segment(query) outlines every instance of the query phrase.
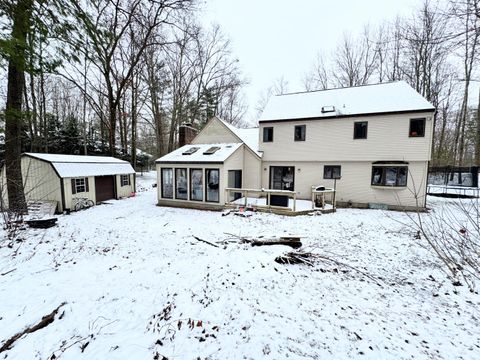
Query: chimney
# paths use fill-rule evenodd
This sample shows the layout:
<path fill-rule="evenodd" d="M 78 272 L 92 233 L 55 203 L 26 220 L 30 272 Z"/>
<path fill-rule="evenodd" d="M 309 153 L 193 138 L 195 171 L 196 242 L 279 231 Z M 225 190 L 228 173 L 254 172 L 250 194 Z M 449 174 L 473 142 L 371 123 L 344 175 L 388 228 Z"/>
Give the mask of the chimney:
<path fill-rule="evenodd" d="M 190 144 L 193 139 L 195 138 L 197 131 L 190 123 L 186 123 L 179 126 L 179 134 L 178 143 L 179 147 L 181 147 L 187 144 Z"/>

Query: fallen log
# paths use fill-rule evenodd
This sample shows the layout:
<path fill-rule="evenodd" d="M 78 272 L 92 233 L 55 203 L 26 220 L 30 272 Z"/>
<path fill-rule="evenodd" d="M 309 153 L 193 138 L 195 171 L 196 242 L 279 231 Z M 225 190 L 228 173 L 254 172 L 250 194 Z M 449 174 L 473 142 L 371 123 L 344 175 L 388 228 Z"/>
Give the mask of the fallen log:
<path fill-rule="evenodd" d="M 16 334 L 4 342 L 0 349 L 0 353 L 11 349 L 12 345 L 19 339 L 26 334 L 32 333 L 45 327 L 52 323 L 55 319 L 55 316 L 58 312 L 60 308 L 66 304 L 65 301 L 50 313 L 42 317 L 42 319 L 36 324 L 32 326 L 28 327 L 22 331 Z"/>
<path fill-rule="evenodd" d="M 302 242 L 301 244 L 300 238 L 278 238 L 280 239 L 264 240 L 251 240 L 250 242 L 252 246 L 259 246 L 278 245 L 284 245 L 289 246 L 295 249 L 302 247 Z"/>
<path fill-rule="evenodd" d="M 219 246 L 216 244 L 210 242 L 206 240 L 200 238 L 196 236 L 194 236 L 192 237 L 201 242 L 203 242 L 210 245 L 218 248 Z"/>

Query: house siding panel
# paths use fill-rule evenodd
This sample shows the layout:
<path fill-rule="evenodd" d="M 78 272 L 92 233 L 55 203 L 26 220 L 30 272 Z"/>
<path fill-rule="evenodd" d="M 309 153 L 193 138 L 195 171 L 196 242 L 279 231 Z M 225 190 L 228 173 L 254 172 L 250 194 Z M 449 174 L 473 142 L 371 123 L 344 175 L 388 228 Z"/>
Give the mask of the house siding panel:
<path fill-rule="evenodd" d="M 218 120 L 214 118 L 210 121 L 209 121 L 202 131 L 193 139 L 192 144 L 205 144 L 228 143 L 237 143 L 241 142 L 237 137 Z"/>
<path fill-rule="evenodd" d="M 295 166 L 295 188 L 298 198 L 303 199 L 311 199 L 311 186 L 324 186 L 333 188 L 335 180 L 323 179 L 323 171 L 325 165 L 341 165 L 341 179 L 337 180 L 337 201 L 342 202 L 349 202 L 362 204 L 377 203 L 403 207 L 425 207 L 425 196 L 427 172 L 427 162 L 411 162 L 408 164 L 409 172 L 407 183 L 407 187 L 402 188 L 380 187 L 371 186 L 372 162 L 346 162 L 338 161 L 334 162 L 264 162 L 262 172 L 262 187 L 269 188 L 269 172 L 270 166 Z M 418 194 L 413 197 L 412 193 Z"/>
<path fill-rule="evenodd" d="M 432 113 L 406 114 L 331 119 L 304 121 L 284 121 L 272 123 L 260 123 L 260 134 L 264 127 L 274 127 L 274 141 L 269 143 L 260 142 L 260 149 L 263 153 L 263 161 L 366 161 L 389 160 L 416 161 L 430 161 L 433 125 L 433 112 Z M 427 117 L 425 136 L 416 138 L 409 137 L 409 128 L 410 118 Z M 368 138 L 353 140 L 354 121 L 368 121 Z M 294 125 L 306 124 L 306 140 L 302 142 L 294 142 Z"/>

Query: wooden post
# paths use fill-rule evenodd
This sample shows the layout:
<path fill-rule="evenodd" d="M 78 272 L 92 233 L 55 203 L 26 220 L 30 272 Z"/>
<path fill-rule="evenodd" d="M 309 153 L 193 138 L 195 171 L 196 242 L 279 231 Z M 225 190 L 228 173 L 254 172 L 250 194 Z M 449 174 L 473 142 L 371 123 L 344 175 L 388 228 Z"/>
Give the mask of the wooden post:
<path fill-rule="evenodd" d="M 267 192 L 267 205 L 270 210 L 271 199 L 270 201 L 271 195 L 271 193 L 269 192 Z"/>
<path fill-rule="evenodd" d="M 245 208 L 247 207 L 248 201 L 248 193 L 246 190 L 244 194 L 245 200 Z"/>
<path fill-rule="evenodd" d="M 314 210 L 315 206 L 315 194 L 313 188 L 312 189 L 312 198 L 311 196 L 312 202 L 312 210 Z"/>
<path fill-rule="evenodd" d="M 296 210 L 296 192 L 294 193 L 293 202 L 293 212 L 297 211 Z"/>

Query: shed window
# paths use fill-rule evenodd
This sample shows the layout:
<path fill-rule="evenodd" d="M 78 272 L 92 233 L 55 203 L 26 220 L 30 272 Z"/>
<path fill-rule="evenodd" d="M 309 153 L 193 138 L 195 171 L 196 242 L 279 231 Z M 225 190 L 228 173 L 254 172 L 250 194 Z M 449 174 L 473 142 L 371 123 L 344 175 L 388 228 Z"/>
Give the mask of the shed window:
<path fill-rule="evenodd" d="M 426 119 L 424 118 L 419 118 L 415 119 L 410 119 L 410 123 L 409 134 L 410 137 L 424 137 L 425 135 L 425 123 Z"/>
<path fill-rule="evenodd" d="M 335 166 L 324 166 L 324 174 L 323 178 L 326 179 L 340 179 L 341 175 L 341 166 L 337 165 L 333 165 Z"/>
<path fill-rule="evenodd" d="M 306 126 L 304 125 L 296 125 L 294 129 L 294 140 L 297 141 L 305 141 L 306 135 Z"/>
<path fill-rule="evenodd" d="M 89 192 L 88 179 L 89 178 L 74 178 L 76 179 L 72 179 L 72 193 L 74 194 L 84 192 Z"/>
<path fill-rule="evenodd" d="M 407 184 L 408 167 L 404 166 L 373 166 L 372 170 L 372 174 L 371 185 L 379 186 L 402 187 L 406 186 Z"/>
<path fill-rule="evenodd" d="M 354 139 L 367 139 L 368 122 L 355 122 L 354 125 Z"/>
<path fill-rule="evenodd" d="M 162 194 L 162 198 L 173 198 L 173 169 L 171 168 L 162 168 L 161 177 L 161 182 L 162 186 L 161 190 Z"/>
<path fill-rule="evenodd" d="M 206 169 L 206 201 L 209 202 L 219 202 L 219 169 Z"/>
<path fill-rule="evenodd" d="M 183 168 L 179 168 L 175 169 L 175 182 L 176 186 L 175 197 L 176 199 L 187 200 L 188 198 L 188 188 L 187 173 L 187 169 Z"/>
<path fill-rule="evenodd" d="M 190 200 L 198 201 L 202 201 L 203 199 L 203 170 L 201 169 L 190 169 Z"/>
<path fill-rule="evenodd" d="M 273 127 L 264 127 L 263 130 L 263 142 L 273 142 Z"/>
<path fill-rule="evenodd" d="M 126 174 L 122 174 L 121 177 L 121 184 L 122 188 L 124 186 L 129 186 L 130 184 L 130 175 Z"/>

